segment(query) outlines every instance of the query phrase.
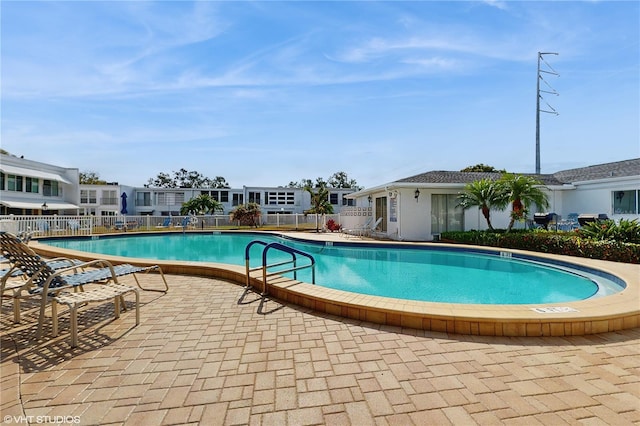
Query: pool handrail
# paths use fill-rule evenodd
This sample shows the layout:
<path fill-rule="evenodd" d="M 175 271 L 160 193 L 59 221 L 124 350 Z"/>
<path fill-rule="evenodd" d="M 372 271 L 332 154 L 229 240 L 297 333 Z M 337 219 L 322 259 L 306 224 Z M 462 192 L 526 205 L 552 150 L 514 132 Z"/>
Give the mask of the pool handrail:
<path fill-rule="evenodd" d="M 312 271 L 312 284 L 315 284 L 315 260 L 313 256 L 300 250 L 287 246 L 277 242 L 272 242 L 274 243 L 267 244 L 263 250 L 262 258 L 263 270 L 263 291 L 262 296 L 267 294 L 267 276 L 278 275 L 288 272 L 294 272 L 294 279 L 297 279 L 297 270 L 308 268 L 310 267 Z M 292 254 L 294 267 L 292 268 L 284 270 L 280 270 L 270 274 L 267 274 L 267 268 L 285 264 L 290 262 L 282 262 L 277 264 L 267 265 L 267 253 L 271 248 Z M 312 262 L 309 265 L 297 266 L 297 261 L 296 254 L 306 257 Z"/>
<path fill-rule="evenodd" d="M 250 272 L 257 270 L 262 269 L 263 287 L 262 295 L 267 295 L 267 277 L 275 275 L 280 275 L 284 273 L 291 272 L 295 273 L 293 278 L 297 280 L 297 271 L 303 269 L 312 268 L 312 284 L 315 284 L 315 258 L 311 255 L 302 251 L 277 242 L 268 243 L 258 240 L 254 240 L 249 243 L 245 249 L 246 283 L 247 289 L 250 285 Z M 264 246 L 262 253 L 262 266 L 254 268 L 250 268 L 250 248 L 256 244 L 260 244 Z M 267 254 L 270 249 L 275 249 L 292 255 L 292 260 L 280 262 L 272 264 L 267 264 Z M 288 269 L 281 270 L 268 274 L 266 269 L 273 267 L 289 264 L 293 262 L 293 267 Z M 310 260 L 310 264 L 301 266 L 297 266 L 297 259 L 296 254 L 306 257 Z"/>
<path fill-rule="evenodd" d="M 253 245 L 258 244 L 265 246 L 269 243 L 259 240 L 252 240 L 245 248 L 245 257 L 246 277 L 246 281 L 245 288 L 250 288 L 250 272 L 254 270 L 262 269 L 262 267 L 259 267 L 251 269 L 250 266 L 250 249 Z"/>

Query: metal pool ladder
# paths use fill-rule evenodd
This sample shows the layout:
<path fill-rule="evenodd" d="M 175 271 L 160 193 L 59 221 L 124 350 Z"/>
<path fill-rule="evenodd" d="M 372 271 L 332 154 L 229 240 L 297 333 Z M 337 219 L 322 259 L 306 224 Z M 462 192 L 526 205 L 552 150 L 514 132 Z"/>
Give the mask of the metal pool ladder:
<path fill-rule="evenodd" d="M 267 278 L 271 276 L 283 274 L 289 272 L 293 272 L 294 278 L 297 281 L 297 271 L 304 269 L 311 268 L 312 272 L 312 284 L 315 284 L 315 258 L 309 254 L 277 242 L 268 243 L 258 240 L 254 240 L 249 243 L 245 249 L 246 283 L 246 288 L 250 288 L 250 273 L 258 270 L 262 270 L 263 291 L 262 296 L 267 295 Z M 250 268 L 250 248 L 256 244 L 264 246 L 262 253 L 262 266 Z M 270 264 L 267 264 L 267 255 L 270 250 L 276 250 L 291 254 L 293 259 Z M 309 264 L 298 265 L 298 259 L 297 254 L 310 260 Z M 289 268 L 285 269 L 280 269 L 274 272 L 268 272 L 268 269 L 271 268 L 286 265 L 293 265 Z"/>

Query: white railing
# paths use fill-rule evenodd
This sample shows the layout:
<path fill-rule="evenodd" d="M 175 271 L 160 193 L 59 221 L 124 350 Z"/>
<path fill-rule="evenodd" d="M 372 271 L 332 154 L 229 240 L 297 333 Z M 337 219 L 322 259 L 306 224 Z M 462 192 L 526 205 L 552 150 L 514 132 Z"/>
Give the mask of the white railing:
<path fill-rule="evenodd" d="M 29 215 L 0 215 L 0 231 L 7 231 L 15 234 L 28 233 L 34 236 L 91 235 L 118 232 L 145 231 L 229 229 L 248 228 L 235 221 L 231 221 L 228 215 L 168 216 L 133 216 L 129 215 L 111 216 L 93 216 L 47 215 L 35 216 Z M 260 217 L 259 227 L 265 227 L 286 230 L 325 230 L 327 220 L 332 219 L 338 223 L 342 223 L 340 214 L 325 215 L 305 214 L 265 214 Z"/>

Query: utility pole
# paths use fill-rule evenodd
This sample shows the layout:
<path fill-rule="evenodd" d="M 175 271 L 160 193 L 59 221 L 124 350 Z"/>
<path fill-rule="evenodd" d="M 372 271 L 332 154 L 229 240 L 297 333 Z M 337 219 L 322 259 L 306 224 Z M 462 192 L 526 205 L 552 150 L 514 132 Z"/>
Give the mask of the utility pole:
<path fill-rule="evenodd" d="M 558 96 L 558 92 L 549 85 L 543 78 L 543 73 L 559 76 L 559 75 L 544 59 L 544 55 L 558 55 L 558 53 L 552 52 L 538 52 L 537 81 L 536 121 L 536 156 L 535 173 L 539 175 L 541 171 L 540 162 L 540 112 L 543 112 L 558 115 L 557 111 L 543 99 L 541 93 L 546 93 Z M 542 99 L 550 110 L 540 110 L 540 100 Z M 540 81 L 544 82 L 549 90 L 540 90 Z M 549 69 L 541 69 L 541 62 L 543 62 Z"/>

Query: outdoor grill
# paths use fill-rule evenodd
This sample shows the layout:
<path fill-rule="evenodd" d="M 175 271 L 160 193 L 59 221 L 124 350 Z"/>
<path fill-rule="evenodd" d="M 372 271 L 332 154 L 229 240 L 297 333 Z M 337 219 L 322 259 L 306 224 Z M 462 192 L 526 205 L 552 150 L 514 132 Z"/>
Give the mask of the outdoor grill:
<path fill-rule="evenodd" d="M 548 227 L 549 223 L 556 220 L 557 215 L 554 213 L 535 213 L 534 216 L 534 222 L 539 225 L 543 226 L 546 230 Z"/>
<path fill-rule="evenodd" d="M 578 222 L 580 226 L 584 226 L 586 223 L 599 221 L 608 219 L 608 216 L 605 214 L 580 214 L 578 217 Z"/>

